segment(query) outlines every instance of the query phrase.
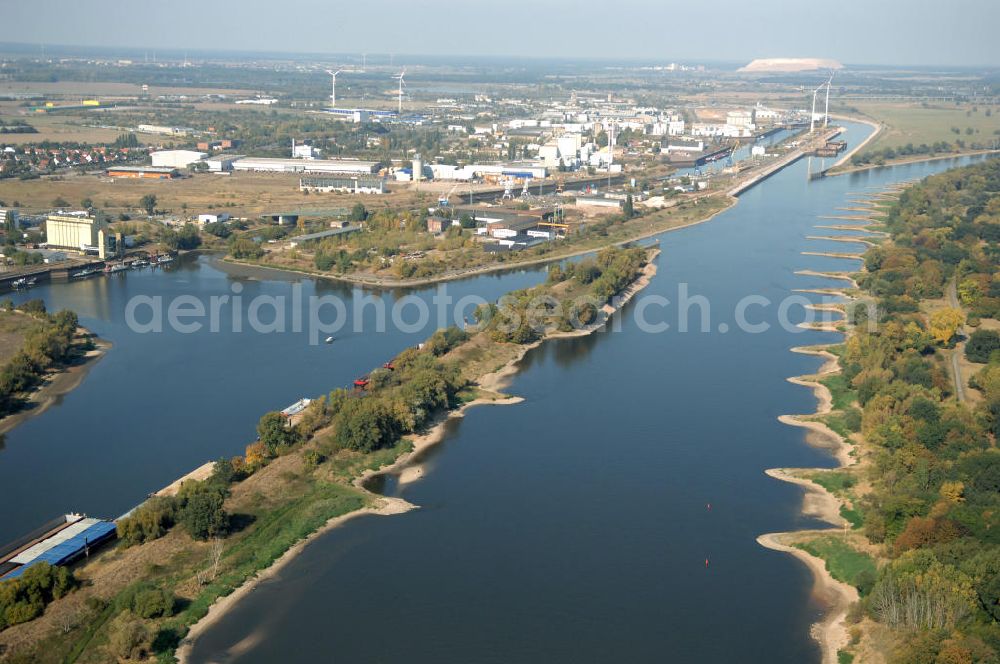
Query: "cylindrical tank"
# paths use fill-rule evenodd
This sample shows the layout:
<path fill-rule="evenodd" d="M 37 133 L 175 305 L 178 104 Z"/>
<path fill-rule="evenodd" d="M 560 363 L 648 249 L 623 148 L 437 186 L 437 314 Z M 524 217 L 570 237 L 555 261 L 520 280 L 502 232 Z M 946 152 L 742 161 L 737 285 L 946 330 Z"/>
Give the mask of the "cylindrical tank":
<path fill-rule="evenodd" d="M 412 177 L 414 182 L 422 181 L 423 177 L 423 163 L 422 158 L 420 154 L 416 154 L 412 162 L 412 169 L 413 173 Z"/>

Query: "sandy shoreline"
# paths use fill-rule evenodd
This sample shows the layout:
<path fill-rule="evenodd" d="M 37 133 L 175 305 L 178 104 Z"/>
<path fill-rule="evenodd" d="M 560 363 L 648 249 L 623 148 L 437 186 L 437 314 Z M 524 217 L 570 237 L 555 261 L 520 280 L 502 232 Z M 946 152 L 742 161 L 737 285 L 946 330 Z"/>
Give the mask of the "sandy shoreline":
<path fill-rule="evenodd" d="M 764 473 L 775 479 L 801 486 L 806 490 L 803 500 L 802 511 L 803 515 L 820 519 L 838 528 L 844 528 L 847 523 L 840 513 L 841 502 L 820 485 L 812 480 L 797 475 L 798 472 L 808 472 L 812 469 L 768 469 Z"/>
<path fill-rule="evenodd" d="M 210 606 L 206 615 L 191 627 L 187 635 L 181 642 L 175 654 L 178 661 L 183 664 L 189 660 L 194 643 L 199 636 L 217 622 L 242 599 L 250 593 L 261 583 L 276 576 L 310 543 L 327 532 L 353 519 L 366 515 L 377 515 L 384 516 L 404 513 L 416 507 L 402 499 L 381 497 L 376 507 L 368 506 L 334 518 L 312 533 L 292 546 L 267 568 L 261 571 L 245 583 L 228 595 L 221 597 Z"/>
<path fill-rule="evenodd" d="M 810 631 L 814 639 L 821 644 L 822 664 L 838 664 L 838 651 L 850 643 L 850 636 L 846 623 L 847 614 L 851 605 L 858 601 L 859 597 L 856 589 L 849 585 L 834 580 L 827 570 L 823 561 L 798 548 L 785 543 L 785 539 L 801 533 L 773 533 L 759 536 L 756 541 L 763 547 L 792 555 L 804 563 L 810 570 L 815 578 L 814 595 L 830 608 L 822 620 L 814 624 Z"/>
<path fill-rule="evenodd" d="M 760 546 L 792 555 L 804 563 L 814 577 L 814 594 L 828 609 L 822 619 L 813 625 L 810 632 L 819 645 L 823 664 L 838 664 L 838 651 L 851 643 L 846 620 L 850 607 L 860 598 L 854 586 L 835 580 L 826 567 L 825 561 L 789 544 L 797 538 L 813 532 L 822 533 L 829 532 L 820 530 L 765 534 L 756 539 Z M 838 357 L 828 350 L 828 345 L 793 347 L 792 352 L 822 357 L 826 359 L 816 374 L 788 377 L 788 382 L 812 389 L 818 404 L 814 413 L 806 415 L 782 415 L 777 419 L 784 424 L 807 429 L 806 442 L 829 451 L 841 468 L 854 464 L 858 460 L 851 455 L 855 447 L 822 422 L 812 418 L 833 412 L 832 392 L 819 380 L 841 371 Z M 764 471 L 769 477 L 803 487 L 802 514 L 820 519 L 837 528 L 849 526 L 840 513 L 843 502 L 817 483 L 799 475 L 805 472 L 830 469 L 787 469 L 777 468 Z M 800 269 L 798 275 L 847 280 L 855 289 L 858 285 L 851 276 Z M 841 332 L 843 321 L 836 323 L 816 324 L 802 323 L 798 326 L 810 330 Z M 838 295 L 847 299 L 854 299 L 845 292 L 835 289 L 798 289 L 803 292 L 813 292 Z M 813 310 L 833 310 L 837 305 L 810 305 Z"/>
<path fill-rule="evenodd" d="M 62 370 L 48 374 L 42 379 L 42 384 L 33 391 L 28 399 L 28 404 L 25 408 L 0 419 L 0 435 L 7 433 L 23 423 L 42 414 L 63 397 L 81 384 L 91 369 L 111 347 L 111 343 L 92 336 L 95 348 L 86 352 L 78 361 Z M 91 334 L 81 328 L 83 334 Z"/>
<path fill-rule="evenodd" d="M 448 421 L 463 417 L 470 408 L 481 405 L 514 405 L 524 401 L 522 397 L 499 395 L 507 398 L 477 398 L 453 410 L 440 414 L 425 433 L 408 437 L 412 444 L 412 450 L 396 459 L 393 464 L 374 470 L 368 470 L 353 480 L 354 486 L 365 491 L 376 507 L 365 507 L 334 518 L 283 553 L 273 564 L 259 573 L 228 595 L 220 598 L 210 606 L 207 614 L 191 627 L 180 643 L 175 654 L 179 664 L 188 664 L 196 640 L 253 590 L 260 583 L 275 576 L 314 540 L 356 517 L 368 514 L 379 515 L 400 514 L 419 507 L 402 499 L 382 496 L 369 492 L 363 485 L 374 476 L 397 474 L 401 485 L 415 481 L 425 474 L 419 462 L 421 454 L 444 440 Z M 655 248 L 638 278 L 615 299 L 616 306 L 606 304 L 603 309 L 605 317 L 592 325 L 569 332 L 556 332 L 548 334 L 539 340 L 519 347 L 519 352 L 500 369 L 480 377 L 477 383 L 481 390 L 498 393 L 518 371 L 517 366 L 527 353 L 550 340 L 590 335 L 606 326 L 612 314 L 620 310 L 640 291 L 648 285 L 657 272 L 655 260 L 661 251 Z"/>

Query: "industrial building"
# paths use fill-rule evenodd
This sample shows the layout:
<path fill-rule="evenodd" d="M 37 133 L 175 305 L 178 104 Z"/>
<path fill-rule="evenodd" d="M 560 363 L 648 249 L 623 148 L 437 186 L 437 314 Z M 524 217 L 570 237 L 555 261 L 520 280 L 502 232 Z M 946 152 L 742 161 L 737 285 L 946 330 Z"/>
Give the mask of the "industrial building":
<path fill-rule="evenodd" d="M 150 167 L 140 166 L 136 167 L 124 166 L 108 168 L 107 175 L 112 178 L 133 179 L 172 179 L 179 176 L 178 169 L 169 167 Z"/>
<path fill-rule="evenodd" d="M 362 176 L 323 177 L 305 178 L 300 179 L 299 187 L 301 191 L 320 192 L 324 193 L 335 192 L 361 194 L 382 194 L 387 192 L 385 180 L 377 176 Z"/>
<path fill-rule="evenodd" d="M 152 166 L 182 169 L 187 167 L 206 158 L 208 154 L 204 152 L 200 152 L 188 150 L 163 150 L 151 153 Z"/>
<path fill-rule="evenodd" d="M 194 129 L 181 127 L 162 126 L 146 124 L 141 124 L 137 126 L 136 130 L 141 133 L 148 133 L 175 136 L 183 136 L 191 133 Z"/>
<path fill-rule="evenodd" d="M 435 180 L 471 181 L 478 178 L 485 179 L 501 180 L 505 178 L 538 179 L 545 179 L 548 174 L 548 169 L 544 164 L 537 162 L 511 162 L 504 164 L 471 164 L 460 168 L 455 166 L 443 164 L 432 164 L 424 167 L 424 171 L 430 170 Z"/>
<path fill-rule="evenodd" d="M 429 216 L 427 219 L 427 231 L 434 234 L 440 234 L 444 232 L 453 225 L 458 225 L 460 221 L 438 216 Z"/>
<path fill-rule="evenodd" d="M 513 239 L 520 235 L 526 235 L 528 231 L 536 229 L 540 221 L 538 218 L 526 217 L 512 219 L 488 222 L 485 227 L 479 230 L 481 234 L 486 234 L 492 237 L 500 239 Z"/>
<path fill-rule="evenodd" d="M 372 174 L 376 172 L 378 166 L 377 162 L 344 159 L 324 160 L 310 160 L 279 158 L 265 158 L 247 157 L 233 162 L 232 166 L 234 171 L 242 171 L 284 173 L 325 173 L 348 174 Z"/>
<path fill-rule="evenodd" d="M 4 208 L 0 208 L 0 228 L 5 228 L 9 221 L 14 229 L 19 228 L 19 218 L 17 210 Z"/>
<path fill-rule="evenodd" d="M 229 221 L 230 217 L 229 213 L 205 213 L 200 215 L 199 213 L 197 222 L 199 226 L 203 226 L 206 224 L 223 223 Z"/>
<path fill-rule="evenodd" d="M 244 155 L 215 155 L 204 160 L 210 172 L 221 173 L 227 173 L 233 171 L 233 164 L 237 161 L 244 158 Z"/>
<path fill-rule="evenodd" d="M 53 565 L 66 565 L 90 554 L 93 549 L 113 539 L 116 535 L 116 526 L 114 522 L 73 514 L 56 519 L 34 532 L 4 547 L 0 552 L 0 581 L 17 578 L 33 565 L 44 562 Z"/>
<path fill-rule="evenodd" d="M 748 111 L 742 110 L 736 110 L 728 112 L 726 118 L 726 124 L 735 127 L 745 128 L 752 132 L 755 128 L 755 110 L 752 109 Z"/>
<path fill-rule="evenodd" d="M 241 143 L 241 141 L 237 139 L 220 139 L 218 140 L 197 142 L 196 147 L 198 150 L 208 152 L 238 148 Z"/>
<path fill-rule="evenodd" d="M 672 138 L 665 144 L 665 151 L 669 154 L 674 152 L 695 153 L 700 153 L 704 151 L 706 143 L 702 140 L 678 138 Z"/>
<path fill-rule="evenodd" d="M 356 108 L 352 109 L 346 108 L 327 108 L 322 112 L 333 115 L 345 120 L 349 120 L 358 123 L 367 123 L 372 120 L 377 120 L 393 118 L 398 115 L 396 111 L 369 109 L 362 109 Z"/>
<path fill-rule="evenodd" d="M 83 252 L 96 251 L 102 259 L 105 259 L 108 233 L 108 225 L 102 216 L 90 216 L 85 213 L 75 213 L 73 214 L 54 214 L 48 216 L 45 223 L 46 229 L 47 244 L 49 248 L 69 249 Z"/>

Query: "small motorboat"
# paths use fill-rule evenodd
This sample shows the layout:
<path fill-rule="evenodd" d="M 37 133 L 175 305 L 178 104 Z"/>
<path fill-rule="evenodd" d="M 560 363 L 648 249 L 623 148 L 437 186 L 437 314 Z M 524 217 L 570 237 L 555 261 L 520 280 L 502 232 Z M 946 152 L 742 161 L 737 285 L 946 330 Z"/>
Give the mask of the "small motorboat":
<path fill-rule="evenodd" d="M 333 336 L 329 336 L 325 339 L 325 343 L 328 344 L 329 344 L 333 343 L 334 339 L 334 337 Z"/>

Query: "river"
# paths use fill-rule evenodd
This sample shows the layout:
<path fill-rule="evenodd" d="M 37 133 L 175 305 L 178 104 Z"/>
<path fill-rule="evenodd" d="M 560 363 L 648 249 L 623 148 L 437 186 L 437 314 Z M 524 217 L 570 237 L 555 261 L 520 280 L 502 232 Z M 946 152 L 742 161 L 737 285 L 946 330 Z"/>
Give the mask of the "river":
<path fill-rule="evenodd" d="M 425 479 L 403 486 L 389 477 L 380 489 L 421 507 L 394 517 L 361 517 L 319 538 L 279 574 L 261 585 L 196 641 L 192 661 L 527 662 L 683 661 L 806 662 L 820 657 L 808 629 L 823 610 L 811 597 L 811 574 L 794 558 L 757 546 L 758 534 L 820 525 L 800 514 L 801 489 L 764 476 L 765 468 L 834 465 L 827 453 L 805 443 L 803 430 L 781 425 L 777 416 L 814 410 L 814 396 L 785 378 L 816 371 L 818 358 L 787 352 L 791 346 L 836 341 L 839 335 L 782 327 L 781 301 L 797 296 L 786 317 L 794 324 L 810 314 L 801 305 L 822 297 L 793 291 L 836 285 L 795 271 L 856 269 L 857 262 L 803 255 L 801 251 L 855 251 L 854 246 L 806 238 L 836 233 L 815 229 L 856 193 L 947 169 L 953 161 L 915 164 L 808 182 L 803 160 L 744 193 L 739 204 L 705 224 L 662 235 L 659 272 L 645 291 L 616 317 L 616 331 L 547 343 L 527 355 L 509 389 L 527 400 L 513 407 L 480 407 L 450 424 L 446 440 L 424 457 Z M 426 335 L 428 330 L 349 336 L 329 345 L 310 346 L 302 334 L 136 334 L 122 325 L 124 301 L 135 294 L 226 293 L 233 279 L 198 257 L 167 274 L 129 274 L 123 279 L 37 289 L 51 306 L 79 310 L 84 324 L 116 345 L 76 390 L 48 412 L 12 431 L 0 456 L 0 495 L 23 508 L 2 524 L 3 537 L 14 536 L 64 509 L 115 515 L 202 461 L 241 451 L 260 413 L 341 385 Z M 644 318 L 671 324 L 667 332 L 651 333 L 636 321 L 642 299 L 654 295 L 676 303 L 681 285 L 710 302 L 710 332 L 680 332 L 676 306 L 649 306 Z M 541 269 L 450 283 L 456 294 L 478 293 L 489 299 L 542 279 Z M 735 311 L 748 295 L 768 298 L 746 309 L 746 318 L 771 327 L 760 334 L 738 330 Z M 287 293 L 289 282 L 242 280 L 245 292 Z M 303 280 L 303 290 L 352 296 L 343 287 Z M 855 145 L 871 130 L 849 122 L 845 139 Z"/>

